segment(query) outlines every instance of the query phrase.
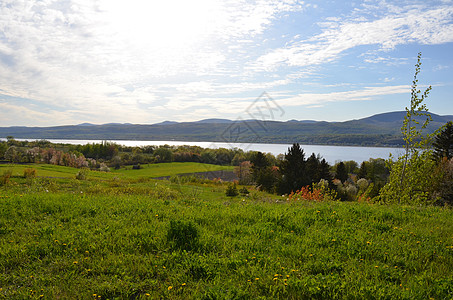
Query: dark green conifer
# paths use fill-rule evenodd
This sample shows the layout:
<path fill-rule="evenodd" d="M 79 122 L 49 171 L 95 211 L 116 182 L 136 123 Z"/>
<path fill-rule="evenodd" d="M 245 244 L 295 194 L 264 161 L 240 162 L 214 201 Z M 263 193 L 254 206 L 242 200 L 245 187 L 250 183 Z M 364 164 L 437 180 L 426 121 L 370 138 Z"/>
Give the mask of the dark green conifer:
<path fill-rule="evenodd" d="M 453 156 L 453 121 L 452 123 L 451 121 L 446 124 L 445 128 L 440 134 L 436 136 L 435 140 L 433 143 L 434 148 L 434 152 L 433 155 L 435 159 L 439 161 L 443 159 L 444 158 L 451 159 Z"/>
<path fill-rule="evenodd" d="M 335 178 L 340 180 L 341 182 L 345 182 L 348 178 L 349 176 L 344 163 L 343 162 L 339 162 L 341 163 L 338 163 L 336 171 Z"/>

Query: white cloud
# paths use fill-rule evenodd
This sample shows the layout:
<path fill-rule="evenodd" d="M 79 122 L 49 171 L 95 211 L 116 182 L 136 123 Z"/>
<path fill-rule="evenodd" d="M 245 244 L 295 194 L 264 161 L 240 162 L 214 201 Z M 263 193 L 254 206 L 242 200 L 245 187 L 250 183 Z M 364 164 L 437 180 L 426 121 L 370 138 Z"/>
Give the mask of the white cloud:
<path fill-rule="evenodd" d="M 307 37 L 305 31 L 290 27 L 299 21 L 292 17 L 306 16 L 302 12 L 310 5 L 298 0 L 177 0 L 173 1 L 111 0 L 32 0 L 0 1 L 0 95 L 10 96 L 0 103 L 0 117 L 2 124 L 20 125 L 10 115 L 20 115 L 30 124 L 48 125 L 86 122 L 98 123 L 117 122 L 152 123 L 165 119 L 182 120 L 186 117 L 196 119 L 227 114 L 231 117 L 239 116 L 262 91 L 267 91 L 283 103 L 317 106 L 334 101 L 367 100 L 385 90 L 371 87 L 345 93 L 299 94 L 302 86 L 333 88 L 338 82 L 325 82 L 323 64 L 335 60 L 347 50 L 362 45 L 378 45 L 378 50 L 359 57 L 369 63 L 395 65 L 406 62 L 381 51 L 406 43 L 435 44 L 453 40 L 452 16 L 453 10 L 449 4 L 427 8 L 423 6 L 391 6 L 384 1 L 378 2 L 377 8 L 363 5 L 346 19 L 342 16 L 326 17 L 324 23 L 317 23 L 322 33 Z M 260 71 L 274 69 L 282 65 L 290 67 L 281 72 L 264 73 Z M 289 46 L 276 49 L 267 47 L 280 47 L 287 41 Z M 32 104 L 15 98 L 30 100 Z M 279 28 L 282 22 L 290 22 Z"/>
<path fill-rule="evenodd" d="M 277 1 L 250 1 L 240 0 L 218 1 L 206 0 L 166 2 L 103 0 L 37 1 L 25 0 L 0 3 L 0 31 L 4 36 L 0 38 L 0 88 L 5 95 L 37 100 L 51 105 L 80 108 L 94 102 L 108 105 L 119 100 L 111 95 L 120 96 L 131 103 L 138 100 L 154 102 L 155 94 L 148 94 L 143 87 L 156 85 L 168 78 L 177 78 L 178 83 L 188 81 L 184 78 L 233 72 L 222 67 L 226 60 L 223 44 L 232 46 L 250 42 L 250 38 L 260 34 L 280 13 L 302 8 L 295 0 Z M 139 91 L 129 91 L 124 88 L 128 85 Z"/>
<path fill-rule="evenodd" d="M 360 89 L 341 92 L 319 93 L 306 93 L 278 100 L 278 104 L 281 106 L 308 106 L 312 107 L 314 106 L 318 107 L 327 103 L 332 102 L 361 101 L 369 101 L 376 98 L 374 97 L 386 95 L 405 94 L 410 93 L 410 87 L 405 85 L 400 85 L 398 86 L 367 87 Z"/>
<path fill-rule="evenodd" d="M 396 66 L 406 64 L 409 62 L 409 58 L 400 58 L 388 56 L 384 57 L 385 56 L 381 56 L 376 53 L 370 54 L 372 53 L 365 53 L 365 54 L 361 56 L 366 57 L 362 60 L 367 63 L 376 64 L 384 64 L 388 66 Z"/>
<path fill-rule="evenodd" d="M 308 66 L 331 62 L 348 49 L 364 45 L 378 45 L 381 50 L 390 50 L 398 45 L 416 43 L 431 45 L 453 42 L 453 6 L 447 6 L 433 9 L 425 8 L 412 9 L 403 13 L 392 14 L 373 21 L 347 21 L 335 23 L 330 22 L 325 30 L 320 34 L 302 41 L 293 43 L 288 47 L 276 49 L 260 57 L 257 61 L 257 66 L 269 71 L 281 65 L 296 66 Z"/>

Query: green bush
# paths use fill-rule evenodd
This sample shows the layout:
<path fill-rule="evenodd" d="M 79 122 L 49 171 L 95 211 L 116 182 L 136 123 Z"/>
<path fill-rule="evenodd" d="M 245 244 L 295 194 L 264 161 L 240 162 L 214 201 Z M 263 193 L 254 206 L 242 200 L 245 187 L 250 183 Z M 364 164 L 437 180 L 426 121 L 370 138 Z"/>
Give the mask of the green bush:
<path fill-rule="evenodd" d="M 10 179 L 12 175 L 12 170 L 6 170 L 2 172 L 4 173 L 2 174 L 4 175 L 0 176 L 0 185 L 5 185 L 9 183 L 10 181 Z"/>
<path fill-rule="evenodd" d="M 24 178 L 35 178 L 36 176 L 36 169 L 32 168 L 27 168 L 25 169 L 24 170 Z"/>
<path fill-rule="evenodd" d="M 87 171 L 86 169 L 83 169 L 79 170 L 75 177 L 78 180 L 86 180 L 87 176 Z"/>
<path fill-rule="evenodd" d="M 192 222 L 188 221 L 189 222 L 177 221 L 171 220 L 170 223 L 166 238 L 167 238 L 167 242 L 171 245 L 173 249 L 186 250 L 188 251 L 197 249 L 199 245 L 199 235 L 198 230 Z"/>
<path fill-rule="evenodd" d="M 227 188 L 226 191 L 226 196 L 230 197 L 234 197 L 239 195 L 239 193 L 238 191 L 235 183 L 230 183 Z"/>
<path fill-rule="evenodd" d="M 246 187 L 241 188 L 239 191 L 241 194 L 241 195 L 245 196 L 250 194 L 250 193 Z"/>

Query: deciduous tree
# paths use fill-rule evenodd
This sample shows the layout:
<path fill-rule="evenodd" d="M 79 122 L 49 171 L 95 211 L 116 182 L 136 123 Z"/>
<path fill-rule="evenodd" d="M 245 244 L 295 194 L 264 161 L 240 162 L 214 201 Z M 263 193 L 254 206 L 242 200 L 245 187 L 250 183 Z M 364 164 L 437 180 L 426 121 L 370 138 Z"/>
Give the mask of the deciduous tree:
<path fill-rule="evenodd" d="M 406 144 L 405 149 L 405 154 L 401 156 L 394 162 L 390 160 L 391 170 L 388 183 L 381 189 L 380 198 L 382 202 L 388 203 L 395 202 L 403 204 L 421 204 L 432 203 L 432 196 L 433 188 L 438 178 L 434 177 L 436 165 L 431 158 L 432 151 L 427 149 L 432 135 L 423 134 L 423 131 L 432 119 L 424 102 L 431 89 L 430 85 L 422 94 L 418 87 L 418 81 L 417 77 L 420 71 L 421 63 L 421 52 L 418 56 L 415 73 L 411 89 L 411 101 L 409 109 L 406 106 L 406 113 L 401 130 Z M 420 125 L 420 119 L 425 120 Z"/>

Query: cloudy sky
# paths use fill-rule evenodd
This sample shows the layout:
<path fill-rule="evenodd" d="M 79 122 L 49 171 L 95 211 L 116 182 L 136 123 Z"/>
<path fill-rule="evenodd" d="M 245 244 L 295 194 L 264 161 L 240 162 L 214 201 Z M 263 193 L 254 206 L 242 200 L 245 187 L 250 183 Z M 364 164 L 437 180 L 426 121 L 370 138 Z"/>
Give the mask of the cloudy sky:
<path fill-rule="evenodd" d="M 339 121 L 364 117 L 379 113 L 404 109 L 410 103 L 410 88 L 418 51 L 422 53 L 422 69 L 419 78 L 420 86 L 432 85 L 433 89 L 427 101 L 430 112 L 453 115 L 453 0 L 373 1 L 345 1 L 239 0 L 127 0 L 0 0 L 0 126 L 43 126 L 76 124 L 87 122 L 99 124 L 112 122 L 152 124 L 166 120 L 191 121 L 209 118 L 247 119 L 261 94 L 266 91 L 267 102 L 277 108 L 271 118 L 278 120 L 316 120 Z"/>

